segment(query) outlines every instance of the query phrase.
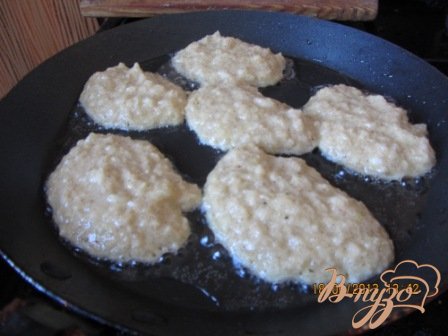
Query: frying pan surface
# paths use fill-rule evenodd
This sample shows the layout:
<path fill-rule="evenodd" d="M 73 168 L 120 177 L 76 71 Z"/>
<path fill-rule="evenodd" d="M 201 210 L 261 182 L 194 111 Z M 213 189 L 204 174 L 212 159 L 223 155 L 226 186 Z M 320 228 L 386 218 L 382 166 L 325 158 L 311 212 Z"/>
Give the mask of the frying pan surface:
<path fill-rule="evenodd" d="M 230 257 L 220 245 L 216 244 L 199 211 L 189 214 L 193 233 L 184 249 L 177 255 L 166 255 L 158 265 L 120 265 L 92 259 L 59 239 L 46 206 L 43 190 L 45 179 L 61 158 L 77 141 L 92 131 L 107 132 L 91 122 L 77 102 L 82 87 L 91 74 L 124 61 L 128 66 L 139 61 L 146 70 L 161 72 L 191 90 L 191 84 L 174 75 L 169 67 L 169 56 L 193 41 L 216 31 L 279 51 L 289 57 L 289 76 L 278 85 L 261 90 L 265 94 L 300 108 L 318 86 L 342 82 L 384 95 L 409 111 L 411 121 L 427 123 L 430 140 L 437 154 L 437 165 L 431 174 L 421 179 L 390 183 L 382 183 L 351 174 L 339 166 L 327 161 L 316 151 L 303 157 L 333 184 L 364 202 L 390 234 L 395 244 L 397 261 L 412 259 L 420 263 L 430 263 L 440 270 L 442 277 L 440 287 L 443 291 L 448 285 L 448 213 L 447 208 L 448 170 L 448 79 L 429 65 L 406 51 L 368 34 L 333 23 L 310 18 L 278 13 L 227 11 L 163 16 L 127 25 L 99 34 L 62 52 L 40 66 L 19 83 L 0 103 L 0 191 L 0 247 L 3 258 L 34 286 L 68 308 L 118 328 L 152 334 L 264 334 L 332 334 L 350 331 L 352 315 L 363 306 L 349 301 L 333 304 L 318 304 L 312 289 L 292 284 L 273 286 L 255 279 L 243 268 L 233 265 Z M 206 176 L 223 154 L 199 144 L 194 134 L 183 125 L 149 132 L 113 132 L 151 141 L 170 158 L 187 180 L 203 185 Z"/>

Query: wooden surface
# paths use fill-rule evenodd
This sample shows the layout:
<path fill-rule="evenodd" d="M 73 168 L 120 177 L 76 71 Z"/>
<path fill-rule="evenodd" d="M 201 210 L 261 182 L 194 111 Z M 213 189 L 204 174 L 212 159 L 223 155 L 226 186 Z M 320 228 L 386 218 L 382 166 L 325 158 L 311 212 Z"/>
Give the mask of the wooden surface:
<path fill-rule="evenodd" d="M 78 0 L 0 0 L 0 44 L 1 48 L 0 55 L 0 98 L 4 96 L 15 84 L 20 79 L 36 66 L 59 51 L 95 33 L 98 28 L 97 20 L 83 17 L 80 12 Z"/>
<path fill-rule="evenodd" d="M 158 14 L 162 14 L 215 9 L 251 9 L 289 12 L 319 17 L 324 19 L 362 21 L 374 19 L 377 13 L 378 7 L 378 0 L 168 0 L 80 0 L 81 13 L 86 16 L 101 17 L 145 17 Z"/>

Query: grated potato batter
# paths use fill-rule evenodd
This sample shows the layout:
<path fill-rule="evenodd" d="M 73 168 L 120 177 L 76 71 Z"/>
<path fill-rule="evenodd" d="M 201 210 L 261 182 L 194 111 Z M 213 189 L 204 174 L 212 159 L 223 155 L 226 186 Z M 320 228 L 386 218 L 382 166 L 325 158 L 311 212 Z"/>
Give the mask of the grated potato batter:
<path fill-rule="evenodd" d="M 330 160 L 343 165 L 361 174 L 369 175 L 387 180 L 398 180 L 404 177 L 418 177 L 428 172 L 435 164 L 435 154 L 427 138 L 426 124 L 410 124 L 405 110 L 389 102 L 383 97 L 379 95 L 366 95 L 358 89 L 341 84 L 323 88 L 316 93 L 303 108 L 305 114 L 314 118 L 319 121 L 319 130 L 320 136 L 319 147 L 324 156 Z"/>
<path fill-rule="evenodd" d="M 48 201 L 52 208 L 54 220 L 61 236 L 95 257 L 105 258 L 116 261 L 128 261 L 155 262 L 164 253 L 177 251 L 186 241 L 190 233 L 189 223 L 182 213 L 193 209 L 199 205 L 201 198 L 201 192 L 197 186 L 186 182 L 175 172 L 170 162 L 149 142 L 116 135 L 104 135 L 91 133 L 87 138 L 78 142 L 62 160 L 47 181 L 46 188 Z"/>
<path fill-rule="evenodd" d="M 187 99 L 186 93 L 178 86 L 158 74 L 143 71 L 137 62 L 130 70 L 123 62 L 118 65 L 109 68 L 102 72 L 97 72 L 91 76 L 85 85 L 79 100 L 89 116 L 97 123 L 107 128 L 127 130 L 145 130 L 160 127 L 178 125 L 184 122 L 184 110 Z"/>
<path fill-rule="evenodd" d="M 186 108 L 186 117 L 189 127 L 196 132 L 201 142 L 221 150 L 228 150 L 242 145 L 253 144 L 258 145 L 266 151 L 271 153 L 294 154 L 301 154 L 312 150 L 317 144 L 317 132 L 314 125 L 314 121 L 306 116 L 301 110 L 291 108 L 287 105 L 273 99 L 265 97 L 255 88 L 247 85 L 223 85 L 221 86 L 205 86 L 192 93 L 189 98 Z"/>
<path fill-rule="evenodd" d="M 203 208 L 210 227 L 213 231 L 217 240 L 227 248 L 236 261 L 249 269 L 253 274 L 270 282 L 298 281 L 309 284 L 329 281 L 330 273 L 324 269 L 336 268 L 338 272 L 348 274 L 347 282 L 359 282 L 381 272 L 394 260 L 394 246 L 383 227 L 379 224 L 362 203 L 350 197 L 342 191 L 332 186 L 316 171 L 299 158 L 287 158 L 271 156 L 255 148 L 241 148 L 229 152 L 218 163 L 214 170 L 209 174 L 204 190 Z"/>
<path fill-rule="evenodd" d="M 206 36 L 200 40 L 192 43 L 182 50 L 177 53 L 172 60 L 172 64 L 177 71 L 186 77 L 201 84 L 220 84 L 232 82 L 233 83 L 237 82 L 244 83 L 259 87 L 263 87 L 277 83 L 282 77 L 286 62 L 284 58 L 281 54 L 274 54 L 267 48 L 263 48 L 259 46 L 247 43 L 232 37 L 222 37 L 218 31 L 213 34 Z"/>

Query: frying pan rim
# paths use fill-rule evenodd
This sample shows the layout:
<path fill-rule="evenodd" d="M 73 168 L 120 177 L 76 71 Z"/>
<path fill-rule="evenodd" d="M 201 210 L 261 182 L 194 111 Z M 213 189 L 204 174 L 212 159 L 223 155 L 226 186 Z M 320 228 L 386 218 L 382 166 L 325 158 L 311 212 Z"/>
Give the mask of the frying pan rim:
<path fill-rule="evenodd" d="M 76 312 L 91 318 L 95 317 L 99 322 L 118 327 L 118 325 L 112 324 L 105 320 L 104 321 L 96 314 L 88 312 L 66 301 L 50 290 L 40 284 L 17 265 L 6 253 L 1 247 L 0 249 L 0 253 L 3 259 L 18 272 L 22 277 L 26 276 L 25 280 L 35 287 L 38 285 L 38 289 L 60 303 L 64 302 Z M 21 89 L 21 83 L 29 81 L 34 75 L 37 72 L 48 66 L 57 60 L 63 58 L 72 50 L 76 50 L 87 41 L 93 41 L 100 35 L 96 35 L 86 40 L 73 46 L 54 56 L 39 66 L 25 77 L 21 82 L 4 97 L 0 103 L 0 108 L 4 107 L 4 102 L 10 99 L 17 91 Z M 116 30 L 128 30 L 130 25 L 143 25 L 147 20 L 143 20 L 120 27 L 114 29 L 110 31 L 101 33 L 105 36 L 114 35 Z M 334 22 L 329 23 L 318 19 L 306 17 L 301 17 L 302 20 L 323 24 L 324 25 L 339 25 L 348 30 L 355 30 L 354 28 L 350 28 Z M 223 13 L 222 11 L 211 11 L 207 12 L 200 12 L 185 14 L 174 14 L 169 16 L 177 15 L 175 16 L 211 15 Z M 395 49 L 399 48 L 402 52 L 415 59 L 421 61 L 418 57 L 407 51 L 385 40 L 380 40 Z M 164 15 L 160 17 L 149 19 L 155 21 L 163 21 L 167 16 Z M 243 13 L 241 11 L 232 10 L 226 11 L 226 15 L 232 13 L 239 14 Z M 359 34 L 364 34 L 372 38 L 378 39 L 377 37 L 361 31 L 355 31 Z M 292 17 L 299 17 L 295 15 L 282 13 L 281 15 Z M 427 64 L 425 65 L 428 67 L 432 67 L 434 71 L 437 71 L 440 75 L 444 77 L 438 70 Z M 252 13 L 259 13 L 265 15 L 267 14 L 264 12 L 252 11 Z M 444 285 L 444 289 L 439 292 L 439 295 L 448 288 Z M 272 13 L 272 15 L 277 15 L 280 13 Z"/>

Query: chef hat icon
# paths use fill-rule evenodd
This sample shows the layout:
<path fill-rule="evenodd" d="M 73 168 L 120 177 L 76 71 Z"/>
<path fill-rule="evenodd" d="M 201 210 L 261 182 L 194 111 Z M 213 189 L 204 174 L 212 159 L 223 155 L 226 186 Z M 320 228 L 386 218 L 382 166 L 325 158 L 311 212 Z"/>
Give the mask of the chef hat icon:
<path fill-rule="evenodd" d="M 425 296 L 430 297 L 437 295 L 439 291 L 438 287 L 439 287 L 441 276 L 439 270 L 431 264 L 424 264 L 420 265 L 416 262 L 412 260 L 404 260 L 397 264 L 394 269 L 388 270 L 381 274 L 380 278 L 386 287 L 396 282 L 406 283 L 410 285 L 417 284 L 418 287 L 427 293 Z"/>

